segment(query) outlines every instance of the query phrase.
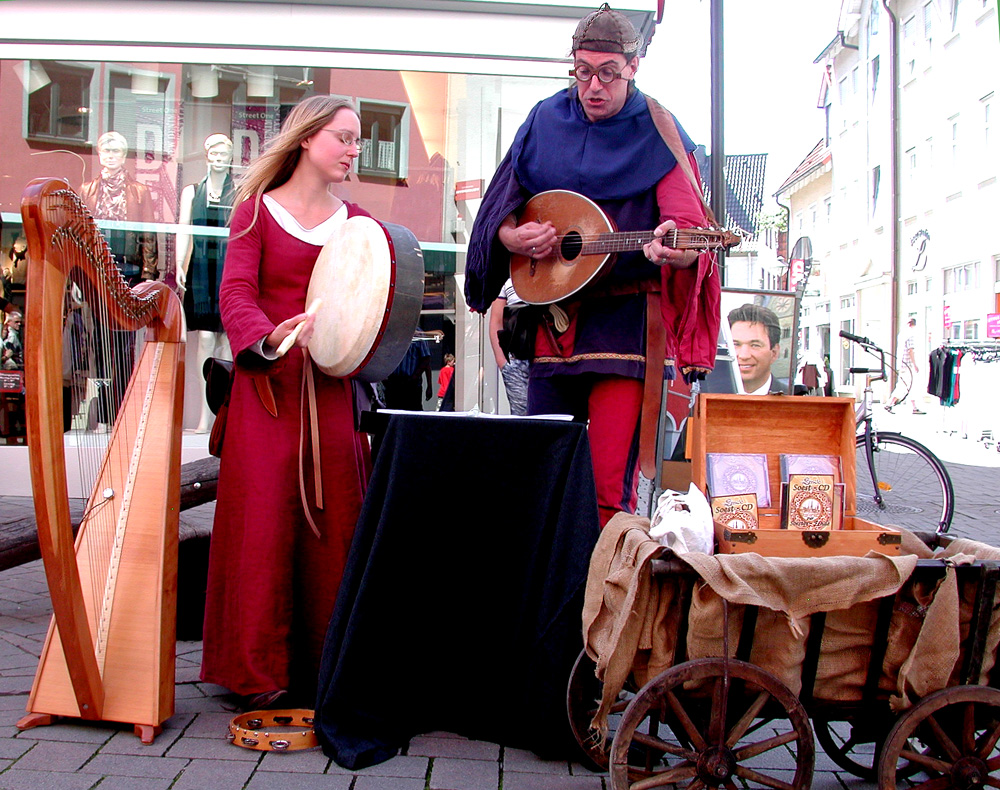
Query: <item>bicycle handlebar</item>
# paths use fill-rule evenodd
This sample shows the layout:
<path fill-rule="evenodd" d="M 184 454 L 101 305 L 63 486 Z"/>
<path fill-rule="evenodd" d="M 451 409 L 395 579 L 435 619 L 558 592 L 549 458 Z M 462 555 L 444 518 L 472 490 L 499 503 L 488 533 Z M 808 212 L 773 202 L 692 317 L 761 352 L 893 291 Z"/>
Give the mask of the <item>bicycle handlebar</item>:
<path fill-rule="evenodd" d="M 855 335 L 842 329 L 839 333 L 839 336 L 850 341 L 858 343 L 862 345 L 875 345 L 872 341 L 865 337 Z"/>

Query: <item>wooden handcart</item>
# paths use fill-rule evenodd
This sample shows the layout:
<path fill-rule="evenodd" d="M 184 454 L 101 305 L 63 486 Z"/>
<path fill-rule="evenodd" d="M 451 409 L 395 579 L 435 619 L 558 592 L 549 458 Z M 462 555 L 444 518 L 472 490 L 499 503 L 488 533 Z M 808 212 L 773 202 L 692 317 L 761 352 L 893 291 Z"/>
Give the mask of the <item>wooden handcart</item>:
<path fill-rule="evenodd" d="M 949 567 L 940 559 L 919 559 L 908 583 L 895 594 L 871 601 L 874 620 L 862 663 L 863 679 L 855 694 L 826 700 L 816 682 L 825 644 L 827 613 L 812 614 L 799 671 L 802 686 L 794 693 L 785 683 L 750 660 L 760 633 L 757 610 L 746 606 L 734 644 L 724 643 L 719 656 L 689 659 L 686 649 L 691 601 L 700 580 L 690 565 L 669 554 L 651 562 L 652 581 L 669 580 L 678 592 L 674 599 L 679 615 L 673 664 L 640 687 L 628 682 L 610 710 L 608 739 L 602 743 L 590 727 L 603 691 L 592 661 L 584 651 L 571 674 L 567 697 L 570 724 L 590 767 L 609 772 L 613 790 L 646 790 L 650 788 L 763 787 L 805 790 L 811 786 L 815 759 L 814 735 L 832 761 L 848 772 L 877 783 L 882 790 L 904 786 L 930 789 L 1000 787 L 1000 691 L 995 686 L 996 637 L 990 638 L 990 627 L 995 619 L 999 562 L 981 560 L 955 567 L 962 617 L 960 656 L 947 687 L 908 701 L 903 709 L 890 703 L 894 666 L 886 663 L 891 639 L 899 640 L 899 632 L 890 633 L 902 615 L 920 619 L 920 606 L 907 595 L 915 589 L 932 589 Z M 729 635 L 729 622 L 720 624 L 722 633 Z"/>

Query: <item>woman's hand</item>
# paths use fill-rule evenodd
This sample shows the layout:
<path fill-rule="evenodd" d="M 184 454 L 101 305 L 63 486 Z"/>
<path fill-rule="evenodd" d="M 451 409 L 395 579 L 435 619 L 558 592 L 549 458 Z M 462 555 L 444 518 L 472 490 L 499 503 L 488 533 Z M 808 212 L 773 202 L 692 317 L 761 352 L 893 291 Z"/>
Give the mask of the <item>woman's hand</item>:
<path fill-rule="evenodd" d="M 551 254 L 555 247 L 556 230 L 551 222 L 539 223 L 529 222 L 516 227 L 508 224 L 502 225 L 497 233 L 501 242 L 511 253 L 526 257 L 539 259 L 544 258 Z"/>
<path fill-rule="evenodd" d="M 313 334 L 315 321 L 315 313 L 303 312 L 278 324 L 265 340 L 266 344 L 272 348 L 278 349 L 285 340 L 301 323 L 302 327 L 294 341 L 294 345 L 301 347 L 307 346 Z"/>
<path fill-rule="evenodd" d="M 644 254 L 650 261 L 659 265 L 669 265 L 674 268 L 687 268 L 694 264 L 700 253 L 696 250 L 680 250 L 667 246 L 660 240 L 668 231 L 676 229 L 676 223 L 672 220 L 667 220 L 659 225 L 654 231 L 655 239 L 643 247 Z"/>

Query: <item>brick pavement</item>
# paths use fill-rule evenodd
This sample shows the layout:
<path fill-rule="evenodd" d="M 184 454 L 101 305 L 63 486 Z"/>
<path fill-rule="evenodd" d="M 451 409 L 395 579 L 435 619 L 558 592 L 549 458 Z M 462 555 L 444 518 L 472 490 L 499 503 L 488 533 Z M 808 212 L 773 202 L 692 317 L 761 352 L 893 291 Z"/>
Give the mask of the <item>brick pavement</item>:
<path fill-rule="evenodd" d="M 608 778 L 572 762 L 544 761 L 524 751 L 444 733 L 431 733 L 414 738 L 404 753 L 380 765 L 355 773 L 342 769 L 318 751 L 264 754 L 233 747 L 224 737 L 231 714 L 222 688 L 198 682 L 201 642 L 178 642 L 176 713 L 152 746 L 144 746 L 130 732 L 109 726 L 66 723 L 19 732 L 14 725 L 23 712 L 51 611 L 41 563 L 36 562 L 0 572 L 0 790 L 217 790 L 495 790 L 610 790 Z M 998 540 L 1000 455 L 974 441 L 938 433 L 930 421 L 921 424 L 923 417 L 887 415 L 881 427 L 910 433 L 947 460 L 955 484 L 958 506 L 953 532 L 994 543 Z M 816 771 L 812 787 L 818 790 L 865 790 L 876 787 L 838 769 L 817 744 Z M 0 497 L 0 523 L 32 514 L 31 500 L 25 497 Z M 212 504 L 182 514 L 193 525 L 212 518 Z M 956 458 L 984 465 L 958 464 Z"/>

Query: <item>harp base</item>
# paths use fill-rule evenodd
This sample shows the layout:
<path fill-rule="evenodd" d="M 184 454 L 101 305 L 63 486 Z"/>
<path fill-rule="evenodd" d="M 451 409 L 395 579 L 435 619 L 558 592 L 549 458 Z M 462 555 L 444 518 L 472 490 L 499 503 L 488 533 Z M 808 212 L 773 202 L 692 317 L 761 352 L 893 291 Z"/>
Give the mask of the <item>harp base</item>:
<path fill-rule="evenodd" d="M 17 721 L 16 726 L 19 730 L 25 730 L 40 726 L 48 726 L 55 723 L 62 717 L 50 714 L 38 713 L 29 713 Z"/>
<path fill-rule="evenodd" d="M 59 722 L 67 717 L 52 714 L 38 713 L 29 713 L 17 721 L 16 726 L 19 730 L 25 730 L 40 726 L 48 726 Z M 163 727 L 159 725 L 135 724 L 133 728 L 134 733 L 145 746 L 153 743 L 156 736 L 163 732 Z"/>

